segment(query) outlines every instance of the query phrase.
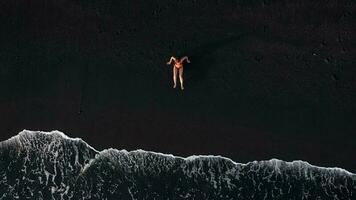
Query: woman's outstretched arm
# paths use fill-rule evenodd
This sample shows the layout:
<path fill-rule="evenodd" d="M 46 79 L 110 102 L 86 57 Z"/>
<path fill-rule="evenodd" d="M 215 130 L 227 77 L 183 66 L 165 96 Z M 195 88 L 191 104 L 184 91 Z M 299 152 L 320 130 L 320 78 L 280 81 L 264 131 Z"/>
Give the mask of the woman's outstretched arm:
<path fill-rule="evenodd" d="M 170 65 L 172 61 L 172 60 L 176 62 L 176 58 L 172 56 L 169 61 L 168 63 L 167 61 L 167 65 Z"/>
<path fill-rule="evenodd" d="M 186 59 L 189 64 L 190 62 L 187 56 L 183 56 L 185 57 L 181 58 L 180 62 L 183 63 L 184 59 L 185 61 Z"/>

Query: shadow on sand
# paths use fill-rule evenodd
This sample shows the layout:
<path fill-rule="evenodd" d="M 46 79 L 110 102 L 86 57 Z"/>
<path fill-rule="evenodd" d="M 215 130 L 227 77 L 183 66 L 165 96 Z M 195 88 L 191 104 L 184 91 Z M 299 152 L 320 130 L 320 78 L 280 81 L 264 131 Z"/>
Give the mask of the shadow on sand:
<path fill-rule="evenodd" d="M 206 77 L 206 75 L 210 70 L 218 61 L 216 57 L 214 57 L 214 53 L 218 50 L 228 45 L 234 44 L 241 41 L 240 40 L 244 37 L 249 34 L 247 33 L 242 33 L 238 35 L 231 36 L 223 39 L 214 41 L 197 47 L 192 49 L 191 51 L 187 51 L 186 54 L 181 54 L 188 56 L 192 64 L 189 64 L 184 68 L 185 72 L 186 79 L 189 79 L 190 82 L 200 81 Z"/>

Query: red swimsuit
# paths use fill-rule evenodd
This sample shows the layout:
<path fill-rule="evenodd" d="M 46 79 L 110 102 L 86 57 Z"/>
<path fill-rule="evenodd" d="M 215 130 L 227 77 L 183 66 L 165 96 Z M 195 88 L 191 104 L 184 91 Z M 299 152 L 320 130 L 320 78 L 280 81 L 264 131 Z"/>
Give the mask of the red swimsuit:
<path fill-rule="evenodd" d="M 179 62 L 175 62 L 174 67 L 177 69 L 179 69 L 183 67 L 183 65 Z"/>

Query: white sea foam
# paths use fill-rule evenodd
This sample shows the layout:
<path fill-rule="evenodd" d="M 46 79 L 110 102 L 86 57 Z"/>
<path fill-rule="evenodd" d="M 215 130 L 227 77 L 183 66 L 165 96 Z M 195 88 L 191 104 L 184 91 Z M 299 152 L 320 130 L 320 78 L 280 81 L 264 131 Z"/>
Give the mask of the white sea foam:
<path fill-rule="evenodd" d="M 289 166 L 294 166 L 296 165 L 301 167 L 314 168 L 322 170 L 326 170 L 340 173 L 344 173 L 352 176 L 356 176 L 356 174 L 350 172 L 344 169 L 337 167 L 323 167 L 312 165 L 305 161 L 299 160 L 290 161 L 290 162 L 274 158 L 267 160 L 257 161 L 253 161 L 246 163 L 240 163 L 236 162 L 229 158 L 218 155 L 194 155 L 187 157 L 176 156 L 172 154 L 167 154 L 158 152 L 150 151 L 139 149 L 131 151 L 128 151 L 124 149 L 120 150 L 112 148 L 105 149 L 101 151 L 96 150 L 95 148 L 91 146 L 82 139 L 80 138 L 72 138 L 68 136 L 61 131 L 55 130 L 48 132 L 42 131 L 38 131 L 23 130 L 19 134 L 12 137 L 4 141 L 0 142 L 0 147 L 7 144 L 19 141 L 19 137 L 25 136 L 26 137 L 32 137 L 36 134 L 54 135 L 64 139 L 83 143 L 89 148 L 97 153 L 97 157 L 106 153 L 113 151 L 120 153 L 128 154 L 135 153 L 148 153 L 170 158 L 177 159 L 182 159 L 188 162 L 193 161 L 197 159 L 222 159 L 230 162 L 236 165 L 244 166 L 258 162 L 258 163 L 262 163 L 269 164 L 276 167 L 276 170 L 279 170 L 280 164 L 284 163 Z M 89 163 L 85 165 L 83 171 L 84 171 L 96 160 L 92 158 Z"/>

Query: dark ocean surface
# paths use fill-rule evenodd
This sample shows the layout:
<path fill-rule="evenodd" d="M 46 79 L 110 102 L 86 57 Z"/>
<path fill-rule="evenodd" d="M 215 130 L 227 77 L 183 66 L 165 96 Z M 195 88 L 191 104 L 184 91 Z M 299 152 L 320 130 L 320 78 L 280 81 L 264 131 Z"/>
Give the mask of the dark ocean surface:
<path fill-rule="evenodd" d="M 220 155 L 244 163 L 255 160 L 266 160 L 277 158 L 287 161 L 304 160 L 319 166 L 332 167 L 337 166 L 356 173 L 356 133 L 356 0 L 136 0 L 0 0 L 0 142 L 25 129 L 46 131 L 60 130 L 72 137 L 79 137 L 100 150 L 110 147 L 129 151 L 140 149 L 168 153 L 184 157 L 192 155 Z M 191 63 L 184 65 L 185 91 L 172 88 L 172 67 L 165 64 L 172 55 L 179 57 L 187 54 Z"/>

